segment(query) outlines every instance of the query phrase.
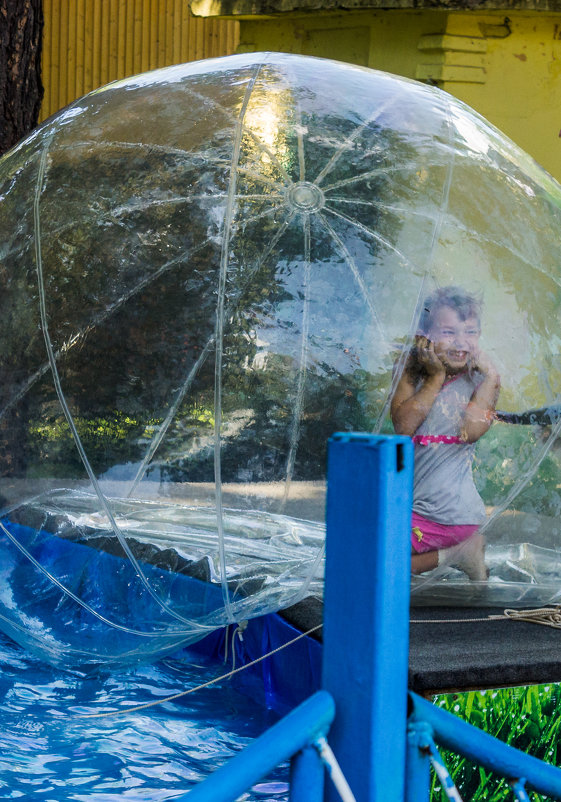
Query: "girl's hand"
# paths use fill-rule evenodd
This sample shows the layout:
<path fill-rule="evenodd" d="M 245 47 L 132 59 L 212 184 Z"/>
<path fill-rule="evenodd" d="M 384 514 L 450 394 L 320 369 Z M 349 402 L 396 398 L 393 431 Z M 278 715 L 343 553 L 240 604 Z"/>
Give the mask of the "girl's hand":
<path fill-rule="evenodd" d="M 495 417 L 495 408 L 500 390 L 500 377 L 494 364 L 488 355 L 481 351 L 473 355 L 471 366 L 482 374 L 483 378 L 467 406 L 462 427 L 461 437 L 465 442 L 472 443 L 477 441 L 489 428 Z"/>
<path fill-rule="evenodd" d="M 472 367 L 476 369 L 486 377 L 498 377 L 498 372 L 494 364 L 489 355 L 482 351 L 480 351 L 474 355 L 471 363 Z"/>
<path fill-rule="evenodd" d="M 416 335 L 415 340 L 416 344 L 417 358 L 419 363 L 424 369 L 429 376 L 445 375 L 446 372 L 445 367 L 434 351 L 434 343 L 424 336 Z"/>

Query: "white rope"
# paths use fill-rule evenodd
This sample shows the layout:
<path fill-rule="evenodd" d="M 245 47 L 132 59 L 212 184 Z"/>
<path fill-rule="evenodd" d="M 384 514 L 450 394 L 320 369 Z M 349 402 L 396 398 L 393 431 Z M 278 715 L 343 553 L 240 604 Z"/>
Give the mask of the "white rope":
<path fill-rule="evenodd" d="M 500 614 L 495 616 L 490 616 L 479 618 L 446 619 L 410 619 L 410 624 L 444 624 L 463 623 L 486 622 L 492 621 L 498 619 L 505 619 L 508 617 Z"/>
<path fill-rule="evenodd" d="M 239 622 L 232 634 L 231 639 L 232 665 L 232 669 L 236 668 L 235 639 L 237 635 L 240 641 L 243 641 L 243 633 L 246 629 L 249 622 L 247 619 Z M 230 637 L 230 625 L 227 625 L 225 629 L 225 637 L 224 666 L 228 660 Z"/>
<path fill-rule="evenodd" d="M 561 628 L 561 605 L 552 606 L 525 610 L 507 609 L 504 610 L 504 617 L 514 620 L 519 620 L 549 626 L 553 628 Z"/>
<path fill-rule="evenodd" d="M 248 620 L 244 620 L 239 622 L 237 626 L 232 635 L 231 645 L 232 661 L 232 670 L 236 669 L 236 657 L 235 642 L 236 636 L 239 638 L 240 642 L 243 642 L 243 634 L 246 629 L 248 625 Z M 226 648 L 227 650 L 227 643 Z"/>
<path fill-rule="evenodd" d="M 447 624 L 483 622 L 493 622 L 499 620 L 509 620 L 540 624 L 554 628 L 561 628 L 561 605 L 553 605 L 548 607 L 536 608 L 521 610 L 506 608 L 502 614 L 490 615 L 486 617 L 476 618 L 434 619 L 411 619 L 410 624 Z"/>
<path fill-rule="evenodd" d="M 450 802 L 463 802 L 458 790 L 452 779 L 446 766 L 441 761 L 440 755 L 436 749 L 436 755 L 431 752 L 430 760 L 433 768 L 441 784 L 443 790 Z"/>
<path fill-rule="evenodd" d="M 314 741 L 313 745 L 317 750 L 324 765 L 333 783 L 343 802 L 357 802 L 332 750 L 324 736 Z"/>

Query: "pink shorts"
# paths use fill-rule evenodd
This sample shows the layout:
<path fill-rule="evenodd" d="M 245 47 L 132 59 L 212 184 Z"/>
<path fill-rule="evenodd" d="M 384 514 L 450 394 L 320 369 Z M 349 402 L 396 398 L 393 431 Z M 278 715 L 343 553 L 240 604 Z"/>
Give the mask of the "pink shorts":
<path fill-rule="evenodd" d="M 453 546 L 471 536 L 479 529 L 479 525 L 447 525 L 428 520 L 413 511 L 412 516 L 412 531 L 411 538 L 413 550 L 418 553 L 436 550 Z"/>

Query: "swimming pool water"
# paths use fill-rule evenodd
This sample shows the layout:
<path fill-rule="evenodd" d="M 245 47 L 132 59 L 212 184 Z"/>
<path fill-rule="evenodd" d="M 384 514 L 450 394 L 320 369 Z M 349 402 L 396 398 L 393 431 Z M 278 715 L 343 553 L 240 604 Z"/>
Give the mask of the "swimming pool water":
<path fill-rule="evenodd" d="M 184 652 L 149 666 L 98 676 L 56 669 L 38 660 L 0 633 L 0 800 L 40 800 L 44 802 L 104 802 L 142 800 L 149 802 L 175 799 L 245 746 L 277 720 L 277 715 L 235 689 L 229 679 L 177 700 L 144 710 L 99 718 L 82 718 L 85 714 L 132 707 L 163 698 L 214 678 L 232 668 L 205 656 Z M 288 770 L 285 765 L 259 783 L 244 799 L 248 802 L 286 801 Z"/>

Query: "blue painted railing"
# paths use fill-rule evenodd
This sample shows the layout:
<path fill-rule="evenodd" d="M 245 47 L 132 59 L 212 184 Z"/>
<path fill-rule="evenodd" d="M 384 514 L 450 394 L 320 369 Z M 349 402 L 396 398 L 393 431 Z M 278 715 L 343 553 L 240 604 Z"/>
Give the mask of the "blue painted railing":
<path fill-rule="evenodd" d="M 193 802 L 232 802 L 281 763 L 291 758 L 291 786 L 298 791 L 291 794 L 291 802 L 322 802 L 324 771 L 319 749 L 320 739 L 324 738 L 334 718 L 335 708 L 331 695 L 324 691 L 319 691 L 304 702 L 223 766 L 186 794 L 175 799 Z"/>
<path fill-rule="evenodd" d="M 336 435 L 330 440 L 328 474 L 326 579 L 324 602 L 323 691 L 316 693 L 215 773 L 180 799 L 192 802 L 232 802 L 280 763 L 291 758 L 290 802 L 336 802 L 342 787 L 346 799 L 352 799 L 348 786 L 358 802 L 426 802 L 429 798 L 431 764 L 451 801 L 461 799 L 437 751 L 438 744 L 508 778 L 516 800 L 527 801 L 526 784 L 549 797 L 561 800 L 561 770 L 516 750 L 407 691 L 409 623 L 410 521 L 413 465 L 412 444 L 410 438 L 351 434 Z M 338 790 L 333 783 L 324 784 L 324 764 L 338 777 Z M 338 760 L 325 758 L 332 749 Z M 330 747 L 325 740 L 328 730 Z"/>
<path fill-rule="evenodd" d="M 408 727 L 408 758 L 407 783 L 411 790 L 411 795 L 405 798 L 410 802 L 428 799 L 428 773 L 434 742 L 451 751 L 461 754 L 476 763 L 506 778 L 514 788 L 517 784 L 519 794 L 526 783 L 536 791 L 555 799 L 561 799 L 561 770 L 508 745 L 412 693 L 409 696 L 411 710 Z"/>

